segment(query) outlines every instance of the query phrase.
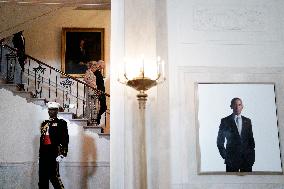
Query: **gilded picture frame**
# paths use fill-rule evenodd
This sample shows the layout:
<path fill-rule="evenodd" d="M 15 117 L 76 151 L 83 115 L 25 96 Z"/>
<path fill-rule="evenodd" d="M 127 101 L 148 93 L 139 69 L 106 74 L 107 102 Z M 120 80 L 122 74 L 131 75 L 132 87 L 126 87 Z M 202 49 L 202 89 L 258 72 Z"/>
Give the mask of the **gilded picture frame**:
<path fill-rule="evenodd" d="M 92 61 L 104 60 L 104 44 L 105 28 L 70 28 L 64 27 L 62 29 L 61 52 L 61 70 L 65 73 L 77 78 L 79 77 L 83 77 L 87 69 L 87 62 Z"/>

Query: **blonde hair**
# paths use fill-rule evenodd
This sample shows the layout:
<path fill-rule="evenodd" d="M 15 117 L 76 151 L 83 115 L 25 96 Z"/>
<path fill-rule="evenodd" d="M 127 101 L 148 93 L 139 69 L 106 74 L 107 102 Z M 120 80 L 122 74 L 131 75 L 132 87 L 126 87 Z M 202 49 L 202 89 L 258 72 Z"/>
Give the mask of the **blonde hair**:
<path fill-rule="evenodd" d="M 97 64 L 97 62 L 95 61 L 89 61 L 87 64 L 88 69 L 92 67 L 92 66 Z"/>

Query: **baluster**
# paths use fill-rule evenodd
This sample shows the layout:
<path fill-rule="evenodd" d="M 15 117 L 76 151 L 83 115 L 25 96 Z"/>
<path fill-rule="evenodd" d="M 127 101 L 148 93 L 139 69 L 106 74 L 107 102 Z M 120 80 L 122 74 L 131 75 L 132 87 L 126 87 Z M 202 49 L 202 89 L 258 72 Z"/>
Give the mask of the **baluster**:
<path fill-rule="evenodd" d="M 56 82 L 55 86 L 56 84 L 56 90 L 55 88 L 56 92 L 55 90 L 56 98 L 57 100 L 58 92 L 57 94 L 58 82 L 58 76 L 56 74 Z"/>
<path fill-rule="evenodd" d="M 23 81 L 24 71 L 21 70 L 20 73 L 20 82 L 22 88 L 23 86 Z M 23 90 L 23 89 L 24 88 L 20 89 Z"/>
<path fill-rule="evenodd" d="M 105 120 L 105 124 L 104 122 L 105 129 L 106 127 L 107 115 L 107 108 L 105 111 L 105 116 L 104 114 Z"/>
<path fill-rule="evenodd" d="M 96 120 L 98 115 L 99 110 L 99 106 L 100 106 L 98 98 L 99 98 L 98 94 L 96 93 L 95 92 L 95 97 L 94 102 L 95 100 L 94 105 L 94 116 Z M 98 121 L 100 121 L 99 119 Z"/>
<path fill-rule="evenodd" d="M 39 63 L 39 66 L 35 68 L 33 68 L 33 69 L 35 73 L 35 97 L 38 97 L 38 93 L 40 97 L 41 98 L 42 91 L 43 77 L 42 75 L 44 75 L 44 73 L 46 69 L 47 68 L 43 68 Z M 38 77 L 37 75 L 38 73 Z"/>
<path fill-rule="evenodd" d="M 81 104 L 83 104 L 82 108 L 83 112 L 83 117 L 85 117 L 85 106 L 86 92 L 86 87 L 84 84 L 83 89 L 83 103 Z"/>
<path fill-rule="evenodd" d="M 75 84 L 73 83 L 75 82 L 70 81 L 68 77 L 66 80 L 60 82 L 60 83 L 63 87 L 63 106 L 64 108 L 68 108 L 68 112 L 69 112 L 70 99 L 71 98 L 67 96 L 70 94 L 71 94 L 71 85 Z M 67 103 L 69 103 L 69 104 L 65 104 L 64 101 Z"/>
<path fill-rule="evenodd" d="M 28 59 L 29 64 L 28 65 L 28 69 L 27 73 L 28 71 L 27 75 L 28 75 L 27 79 L 27 83 L 28 87 L 27 85 L 27 91 L 29 91 L 29 87 L 30 79 L 29 80 L 30 72 L 30 66 L 31 62 L 30 64 L 30 59 Z"/>
<path fill-rule="evenodd" d="M 6 78 L 8 83 L 10 83 L 14 81 L 14 68 L 16 61 L 17 57 L 15 56 L 17 55 L 12 52 L 8 53 L 10 54 L 6 54 L 7 68 Z"/>
<path fill-rule="evenodd" d="M 71 97 L 70 95 L 68 101 L 69 105 L 70 106 L 71 98 Z M 68 94 L 71 94 L 71 87 L 70 85 L 69 92 Z M 70 107 L 69 106 L 68 110 L 68 113 L 70 111 Z"/>
<path fill-rule="evenodd" d="M 16 62 L 17 64 L 16 60 L 14 65 L 12 61 L 11 64 L 12 73 L 13 83 L 16 84 L 16 76 L 15 78 L 16 72 Z"/>
<path fill-rule="evenodd" d="M 7 53 L 6 55 L 6 65 L 7 63 L 6 68 L 6 79 L 8 83 L 9 73 L 9 63 Z"/>
<path fill-rule="evenodd" d="M 41 80 L 41 88 L 40 92 L 41 90 L 40 94 L 40 98 L 42 98 L 42 91 L 43 87 L 42 89 L 44 77 L 42 75 Z"/>
<path fill-rule="evenodd" d="M 77 100 L 76 105 L 76 115 L 78 115 L 78 109 L 79 105 L 78 107 L 79 103 L 79 98 L 78 100 L 79 92 L 78 94 L 79 90 L 78 92 L 79 87 L 79 83 L 77 81 L 77 86 L 76 87 L 77 89 L 76 100 L 77 98 L 76 102 Z"/>
<path fill-rule="evenodd" d="M 2 71 L 2 65 L 3 51 L 3 41 L 1 41 L 0 44 L 1 48 L 0 46 L 0 74 Z"/>
<path fill-rule="evenodd" d="M 65 90 L 63 90 L 63 100 L 62 105 L 65 111 L 65 103 L 64 105 L 65 98 L 64 100 L 65 94 Z"/>
<path fill-rule="evenodd" d="M 49 93 L 51 93 L 50 88 L 51 82 L 50 77 L 51 79 L 51 70 L 50 68 L 50 72 L 49 75 L 50 73 L 49 77 L 48 81 L 49 81 L 48 91 L 49 95 L 49 100 L 51 98 L 51 94 Z"/>

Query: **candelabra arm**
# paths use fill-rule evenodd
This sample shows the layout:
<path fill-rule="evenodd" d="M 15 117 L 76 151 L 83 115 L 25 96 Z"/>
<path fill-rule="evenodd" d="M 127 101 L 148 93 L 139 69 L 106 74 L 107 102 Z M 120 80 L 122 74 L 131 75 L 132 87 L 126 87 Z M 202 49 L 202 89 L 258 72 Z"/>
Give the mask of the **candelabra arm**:
<path fill-rule="evenodd" d="M 124 76 L 127 81 L 129 80 L 125 72 L 124 75 Z"/>
<path fill-rule="evenodd" d="M 161 74 L 159 73 L 158 72 L 157 78 L 154 80 L 157 81 L 157 83 L 160 78 Z"/>
<path fill-rule="evenodd" d="M 126 82 L 121 81 L 118 77 L 117 81 L 122 84 L 126 84 L 125 85 L 127 84 L 127 80 Z"/>
<path fill-rule="evenodd" d="M 163 79 L 159 81 L 157 81 L 157 84 L 159 84 L 163 83 L 166 79 L 164 76 Z"/>

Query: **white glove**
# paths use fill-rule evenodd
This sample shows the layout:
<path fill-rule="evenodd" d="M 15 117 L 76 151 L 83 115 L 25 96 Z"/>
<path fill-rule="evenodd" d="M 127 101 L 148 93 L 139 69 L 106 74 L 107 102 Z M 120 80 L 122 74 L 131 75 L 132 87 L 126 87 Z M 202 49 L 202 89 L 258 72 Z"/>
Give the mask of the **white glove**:
<path fill-rule="evenodd" d="M 56 160 L 59 164 L 65 157 L 63 155 L 59 155 L 56 159 Z"/>

